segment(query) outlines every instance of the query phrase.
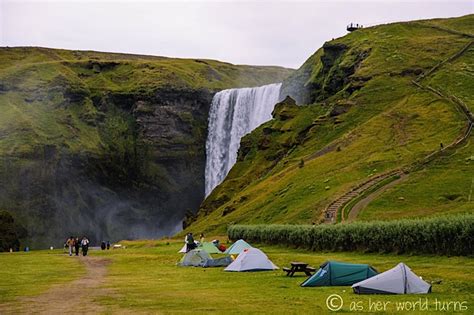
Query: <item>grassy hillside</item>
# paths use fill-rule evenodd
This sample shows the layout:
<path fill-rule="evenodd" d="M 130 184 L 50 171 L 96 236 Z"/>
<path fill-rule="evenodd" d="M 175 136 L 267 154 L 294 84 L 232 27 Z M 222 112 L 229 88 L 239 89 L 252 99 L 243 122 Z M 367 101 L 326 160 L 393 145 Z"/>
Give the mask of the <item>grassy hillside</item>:
<path fill-rule="evenodd" d="M 474 210 L 473 185 L 473 135 L 454 147 L 448 146 L 465 135 L 468 122 L 456 99 L 473 110 L 474 91 L 471 87 L 473 81 L 474 45 L 468 46 L 473 40 L 474 15 L 464 17 L 389 24 L 358 30 L 346 36 L 327 42 L 283 83 L 282 96 L 291 95 L 301 106 L 296 106 L 289 98 L 275 108 L 273 119 L 242 139 L 238 160 L 226 179 L 202 204 L 198 216 L 189 220 L 195 223 L 188 229 L 197 232 L 224 232 L 229 223 L 307 223 L 323 221 L 325 210 L 331 202 L 371 178 L 399 169 L 408 173 L 406 179 L 381 194 L 358 214 L 357 219 L 371 220 L 470 212 Z M 448 147 L 428 160 L 427 156 Z"/>
<path fill-rule="evenodd" d="M 38 48 L 15 48 L 1 47 L 0 55 L 0 209 L 8 211 L 26 227 L 30 236 L 27 244 L 58 245 L 70 234 L 87 234 L 96 241 L 136 237 L 155 237 L 171 233 L 187 211 L 196 211 L 204 196 L 204 182 L 205 144 L 208 111 L 214 92 L 226 88 L 261 85 L 273 82 L 281 82 L 292 70 L 276 67 L 239 66 L 212 60 L 174 59 L 161 57 Z"/>

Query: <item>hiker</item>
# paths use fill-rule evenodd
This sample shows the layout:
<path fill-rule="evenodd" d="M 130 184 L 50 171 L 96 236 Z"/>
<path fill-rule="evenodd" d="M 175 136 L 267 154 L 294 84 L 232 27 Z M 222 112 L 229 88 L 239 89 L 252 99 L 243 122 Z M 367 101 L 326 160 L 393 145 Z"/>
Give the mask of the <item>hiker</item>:
<path fill-rule="evenodd" d="M 109 250 L 111 245 L 110 241 L 107 241 L 106 246 L 107 250 Z"/>
<path fill-rule="evenodd" d="M 68 246 L 69 252 L 69 256 L 72 256 L 72 253 L 74 245 L 74 241 L 75 241 L 73 236 L 71 236 L 67 239 L 66 244 Z"/>
<path fill-rule="evenodd" d="M 203 244 L 205 240 L 204 234 L 202 232 L 200 235 L 200 244 Z"/>
<path fill-rule="evenodd" d="M 102 241 L 101 244 L 101 249 L 104 250 L 106 249 L 106 245 L 105 241 Z"/>
<path fill-rule="evenodd" d="M 75 253 L 76 257 L 77 256 L 79 255 L 79 251 L 80 247 L 81 246 L 80 241 L 78 237 L 76 237 L 74 241 Z"/>
<path fill-rule="evenodd" d="M 186 248 L 186 252 L 188 252 L 195 248 L 195 245 L 193 235 L 192 233 L 188 233 L 185 238 Z"/>
<path fill-rule="evenodd" d="M 83 256 L 86 256 L 87 254 L 88 249 L 89 245 L 89 240 L 85 237 L 87 236 L 84 236 L 81 242 Z"/>

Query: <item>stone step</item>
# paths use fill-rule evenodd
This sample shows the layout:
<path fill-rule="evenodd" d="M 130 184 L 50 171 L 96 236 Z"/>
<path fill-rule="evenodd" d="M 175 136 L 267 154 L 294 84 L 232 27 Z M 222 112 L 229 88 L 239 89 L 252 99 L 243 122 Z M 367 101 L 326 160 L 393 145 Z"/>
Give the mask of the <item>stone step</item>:
<path fill-rule="evenodd" d="M 402 173 L 399 171 L 395 171 L 385 174 L 381 174 L 354 188 L 354 189 L 340 197 L 331 203 L 327 208 L 325 212 L 328 215 L 332 218 L 326 221 L 332 222 L 335 215 L 341 208 L 343 206 L 353 199 L 359 196 L 369 189 L 376 185 L 387 178 Z"/>

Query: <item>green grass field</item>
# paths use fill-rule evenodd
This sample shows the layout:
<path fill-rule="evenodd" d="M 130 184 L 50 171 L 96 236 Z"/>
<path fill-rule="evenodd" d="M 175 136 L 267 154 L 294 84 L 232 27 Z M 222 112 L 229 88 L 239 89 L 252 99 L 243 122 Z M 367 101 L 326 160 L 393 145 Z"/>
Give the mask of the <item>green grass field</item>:
<path fill-rule="evenodd" d="M 58 250 L 50 251 L 41 251 L 6 253 L 0 253 L 0 305 L 25 296 L 33 296 L 41 293 L 53 285 L 65 283 L 73 280 L 84 275 L 85 271 L 84 266 L 74 257 L 70 257 L 62 251 Z"/>
<path fill-rule="evenodd" d="M 323 314 L 329 312 L 325 301 L 331 293 L 340 295 L 344 302 L 342 310 L 346 313 L 351 313 L 350 306 L 359 307 L 359 311 L 369 312 L 369 301 L 385 302 L 387 313 L 402 313 L 397 310 L 397 303 L 413 303 L 421 298 L 424 303 L 428 299 L 428 311 L 418 310 L 409 314 L 423 314 L 444 313 L 435 311 L 435 301 L 447 302 L 462 301 L 469 310 L 463 314 L 471 314 L 474 307 L 474 260 L 466 257 L 408 256 L 353 253 L 331 253 L 309 252 L 302 250 L 271 246 L 260 246 L 273 262 L 280 267 L 288 266 L 290 261 L 305 261 L 313 266 L 317 266 L 327 260 L 336 260 L 340 261 L 371 264 L 380 272 L 391 268 L 401 261 L 405 263 L 426 280 L 442 280 L 441 284 L 433 284 L 433 293 L 428 295 L 392 296 L 385 295 L 361 296 L 354 294 L 349 287 L 302 288 L 298 285 L 305 280 L 304 276 L 289 278 L 280 270 L 268 272 L 240 273 L 229 273 L 220 268 L 178 267 L 175 263 L 182 257 L 177 252 L 182 245 L 181 241 L 145 241 L 123 242 L 127 249 L 104 251 L 91 251 L 91 256 L 107 257 L 111 259 L 104 285 L 110 294 L 89 297 L 93 301 L 117 312 L 124 311 L 167 314 L 178 313 L 230 313 L 255 314 L 259 313 L 298 314 Z M 39 251 L 26 254 L 0 254 L 0 261 L 12 267 L 0 270 L 2 281 L 0 293 L 1 303 L 26 295 L 38 294 L 54 283 L 80 277 L 81 273 L 80 268 L 68 268 L 69 264 L 75 264 L 64 254 Z M 23 266 L 19 269 L 32 269 L 17 279 L 14 266 Z M 75 271 L 66 277 L 65 271 L 71 269 Z M 48 280 L 38 286 L 42 279 Z M 21 299 L 15 299 L 20 304 Z"/>

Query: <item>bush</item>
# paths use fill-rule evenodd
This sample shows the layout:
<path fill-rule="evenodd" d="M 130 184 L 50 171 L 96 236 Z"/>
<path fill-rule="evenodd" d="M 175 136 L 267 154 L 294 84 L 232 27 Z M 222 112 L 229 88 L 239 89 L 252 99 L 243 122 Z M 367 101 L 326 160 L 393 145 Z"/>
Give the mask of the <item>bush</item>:
<path fill-rule="evenodd" d="M 273 244 L 278 244 L 315 250 L 328 251 L 354 251 L 417 254 L 457 255 L 474 255 L 474 214 L 465 215 L 440 217 L 427 219 L 365 222 L 360 222 L 345 224 L 325 225 L 231 225 L 228 229 L 228 235 L 231 240 L 244 239 L 250 242 Z"/>
<path fill-rule="evenodd" d="M 10 213 L 6 211 L 0 211 L 0 252 L 5 251 L 9 251 L 11 247 L 13 250 L 18 251 L 20 246 L 20 239 L 26 237 L 27 233 L 25 229 L 20 225 L 16 223 Z"/>

